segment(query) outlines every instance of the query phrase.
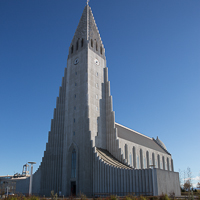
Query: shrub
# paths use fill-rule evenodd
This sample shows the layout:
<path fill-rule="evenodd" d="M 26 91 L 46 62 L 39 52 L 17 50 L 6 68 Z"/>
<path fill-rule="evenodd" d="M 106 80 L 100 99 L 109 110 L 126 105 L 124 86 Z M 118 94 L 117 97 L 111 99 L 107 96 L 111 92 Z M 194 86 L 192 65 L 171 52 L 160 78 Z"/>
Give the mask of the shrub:
<path fill-rule="evenodd" d="M 149 198 L 149 200 L 158 200 L 160 199 L 156 196 L 151 196 L 147 198 Z"/>
<path fill-rule="evenodd" d="M 130 194 L 125 197 L 125 200 L 137 200 L 137 197 L 133 195 L 135 194 L 133 193 L 131 194 Z"/>
<path fill-rule="evenodd" d="M 146 197 L 141 196 L 140 195 L 139 200 L 146 200 Z"/>
<path fill-rule="evenodd" d="M 84 194 L 80 192 L 79 197 L 81 200 L 87 200 L 86 194 L 85 196 Z"/>
<path fill-rule="evenodd" d="M 161 195 L 159 199 L 162 200 L 170 200 L 170 199 L 166 193 L 165 195 Z"/>
<path fill-rule="evenodd" d="M 40 200 L 40 198 L 35 196 L 32 196 L 28 199 L 31 200 Z"/>
<path fill-rule="evenodd" d="M 109 199 L 112 200 L 118 200 L 118 199 L 117 195 L 111 195 Z"/>
<path fill-rule="evenodd" d="M 53 190 L 52 189 L 51 194 L 51 199 L 53 200 L 57 200 L 57 192 L 55 195 Z M 40 200 L 38 199 L 32 199 L 35 200 Z"/>

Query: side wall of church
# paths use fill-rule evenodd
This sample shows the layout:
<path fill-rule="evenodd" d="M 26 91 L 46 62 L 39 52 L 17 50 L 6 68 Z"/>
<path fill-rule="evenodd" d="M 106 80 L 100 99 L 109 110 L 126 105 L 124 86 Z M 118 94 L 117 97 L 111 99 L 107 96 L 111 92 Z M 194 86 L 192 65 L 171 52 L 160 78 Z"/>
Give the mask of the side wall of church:
<path fill-rule="evenodd" d="M 93 188 L 94 196 L 98 196 L 102 193 L 110 193 L 115 194 L 119 196 L 127 195 L 128 194 L 133 193 L 137 195 L 154 195 L 153 192 L 153 180 L 157 180 L 152 178 L 153 172 L 152 174 L 152 169 L 148 169 L 134 170 L 117 168 L 109 165 L 105 163 L 95 154 L 94 155 L 94 161 Z"/>
<path fill-rule="evenodd" d="M 169 195 L 173 193 L 177 196 L 181 195 L 180 194 L 178 175 L 178 173 L 157 169 L 123 169 L 114 167 L 107 164 L 102 160 L 98 157 L 96 153 L 94 153 L 93 168 L 93 196 L 99 196 L 103 193 L 108 193 L 115 194 L 121 196 L 133 193 L 136 195 L 152 195 L 156 196 L 165 193 Z"/>
<path fill-rule="evenodd" d="M 126 163 L 127 164 L 137 169 L 144 169 L 148 168 L 152 165 L 154 165 L 156 169 L 157 168 L 162 169 L 170 171 L 173 171 L 173 163 L 170 155 L 169 154 L 160 152 L 138 144 L 121 138 L 119 138 L 119 145 L 122 151 L 123 156 L 123 160 L 124 158 Z"/>

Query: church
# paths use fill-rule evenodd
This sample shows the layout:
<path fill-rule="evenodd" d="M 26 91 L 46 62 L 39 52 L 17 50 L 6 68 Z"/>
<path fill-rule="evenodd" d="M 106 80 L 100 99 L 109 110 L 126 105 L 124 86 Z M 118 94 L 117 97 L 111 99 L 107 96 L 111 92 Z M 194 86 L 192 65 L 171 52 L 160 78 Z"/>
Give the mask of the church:
<path fill-rule="evenodd" d="M 142 134 L 115 122 L 115 115 L 112 104 L 112 97 L 110 93 L 110 83 L 108 79 L 108 70 L 106 63 L 105 50 L 90 6 L 87 4 L 84 9 L 80 20 L 69 48 L 67 63 L 57 99 L 53 117 L 43 158 L 39 167 L 33 176 L 33 194 L 50 196 L 52 190 L 57 194 L 66 196 L 84 194 L 89 197 L 94 196 L 113 194 L 121 196 L 133 193 L 136 195 L 151 195 L 171 194 L 180 195 L 179 175 L 174 170 L 172 157 L 161 140 L 148 137 Z M 29 177 L 25 180 L 17 181 L 16 192 L 28 193 L 29 181 Z"/>

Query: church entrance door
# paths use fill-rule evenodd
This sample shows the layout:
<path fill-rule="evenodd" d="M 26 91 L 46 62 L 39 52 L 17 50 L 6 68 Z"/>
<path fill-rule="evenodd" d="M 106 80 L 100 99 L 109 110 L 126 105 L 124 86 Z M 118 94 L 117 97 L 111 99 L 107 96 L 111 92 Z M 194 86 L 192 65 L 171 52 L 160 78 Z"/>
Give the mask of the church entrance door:
<path fill-rule="evenodd" d="M 73 181 L 71 183 L 71 194 L 72 196 L 76 196 L 76 183 L 77 182 Z"/>

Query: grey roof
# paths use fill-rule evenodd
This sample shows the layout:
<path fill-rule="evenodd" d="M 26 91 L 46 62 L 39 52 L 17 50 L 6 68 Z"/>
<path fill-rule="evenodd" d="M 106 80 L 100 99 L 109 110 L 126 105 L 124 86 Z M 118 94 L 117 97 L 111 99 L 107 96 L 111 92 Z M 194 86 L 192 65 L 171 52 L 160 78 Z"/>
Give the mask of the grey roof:
<path fill-rule="evenodd" d="M 157 143 L 154 139 L 137 132 L 128 128 L 117 123 L 115 123 L 115 127 L 117 128 L 118 132 L 118 137 L 135 143 L 146 147 L 160 152 L 169 154 L 169 152 L 163 148 L 158 144 Z"/>
<path fill-rule="evenodd" d="M 122 163 L 119 161 L 108 152 L 107 150 L 99 148 L 96 148 L 98 155 L 103 161 L 109 165 L 110 165 L 114 167 L 125 169 L 133 169 L 127 165 Z"/>

